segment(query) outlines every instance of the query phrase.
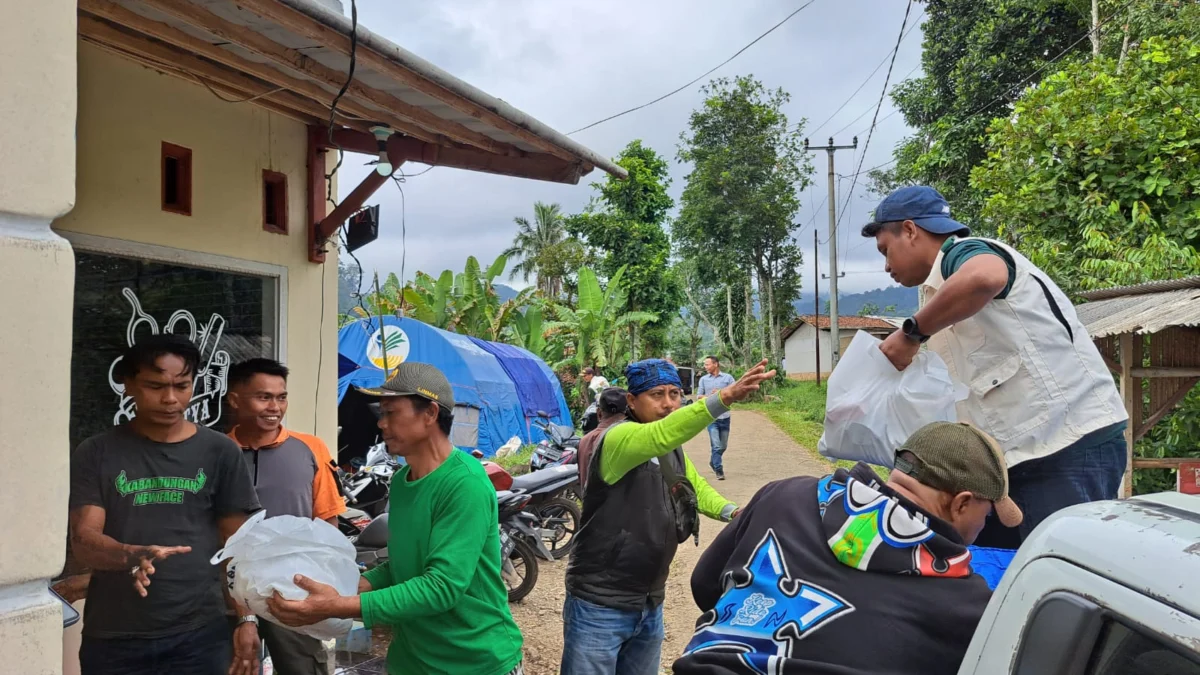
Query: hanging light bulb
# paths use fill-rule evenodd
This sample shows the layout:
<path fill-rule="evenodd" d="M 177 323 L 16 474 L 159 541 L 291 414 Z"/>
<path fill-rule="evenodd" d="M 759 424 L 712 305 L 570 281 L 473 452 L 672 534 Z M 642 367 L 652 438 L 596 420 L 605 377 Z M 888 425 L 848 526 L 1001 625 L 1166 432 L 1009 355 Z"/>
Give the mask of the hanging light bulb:
<path fill-rule="evenodd" d="M 393 167 L 388 159 L 386 147 L 388 139 L 393 132 L 390 128 L 379 126 L 374 126 L 371 130 L 376 139 L 378 150 L 378 161 L 376 165 L 376 172 L 382 176 L 390 176 L 393 172 Z"/>

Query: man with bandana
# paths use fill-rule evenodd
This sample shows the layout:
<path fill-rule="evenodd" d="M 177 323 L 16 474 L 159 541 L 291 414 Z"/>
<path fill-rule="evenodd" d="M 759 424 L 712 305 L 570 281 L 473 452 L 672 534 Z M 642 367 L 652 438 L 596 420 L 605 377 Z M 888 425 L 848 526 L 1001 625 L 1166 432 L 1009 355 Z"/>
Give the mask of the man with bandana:
<path fill-rule="evenodd" d="M 698 513 L 727 523 L 738 515 L 738 507 L 723 497 L 701 477 L 682 449 L 682 444 L 701 433 L 733 403 L 747 399 L 762 382 L 775 376 L 764 360 L 731 385 L 682 409 L 682 384 L 675 366 L 661 358 L 631 363 L 625 370 L 628 406 L 625 420 L 592 433 L 600 434 L 587 467 L 587 485 L 583 509 L 583 527 L 578 533 L 566 577 L 567 596 L 564 607 L 564 648 L 561 675 L 658 675 L 664 630 L 662 607 L 667 577 L 679 543 L 698 536 Z"/>

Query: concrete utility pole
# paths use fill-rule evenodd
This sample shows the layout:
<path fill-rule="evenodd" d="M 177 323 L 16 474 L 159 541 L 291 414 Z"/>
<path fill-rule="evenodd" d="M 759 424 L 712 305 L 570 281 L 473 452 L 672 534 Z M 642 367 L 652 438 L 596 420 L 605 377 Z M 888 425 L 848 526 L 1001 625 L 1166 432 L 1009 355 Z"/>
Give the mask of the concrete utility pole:
<path fill-rule="evenodd" d="M 831 369 L 835 368 L 840 358 L 840 338 L 838 324 L 838 302 L 837 281 L 839 277 L 837 266 L 837 227 L 836 210 L 834 154 L 838 150 L 848 149 L 855 150 L 859 139 L 855 136 L 851 145 L 835 146 L 832 136 L 828 141 L 828 145 L 823 148 L 828 154 L 828 193 L 829 215 L 830 287 Z M 809 140 L 805 139 L 804 146 L 806 150 L 810 149 Z"/>
<path fill-rule="evenodd" d="M 815 380 L 818 387 L 821 382 L 821 368 L 819 335 L 820 337 L 819 323 L 820 311 L 818 290 L 820 277 L 819 269 L 818 242 L 818 232 L 814 227 L 814 254 L 813 258 L 814 270 L 814 330 L 815 336 L 814 340 L 815 356 Z"/>

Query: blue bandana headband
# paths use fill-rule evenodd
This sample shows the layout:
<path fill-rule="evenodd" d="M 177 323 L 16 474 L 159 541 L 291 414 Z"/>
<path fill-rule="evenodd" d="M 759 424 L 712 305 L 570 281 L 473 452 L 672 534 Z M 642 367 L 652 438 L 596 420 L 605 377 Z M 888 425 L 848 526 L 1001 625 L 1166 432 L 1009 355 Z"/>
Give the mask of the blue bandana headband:
<path fill-rule="evenodd" d="M 673 385 L 682 389 L 682 383 L 675 366 L 664 359 L 647 359 L 629 364 L 625 370 L 625 376 L 627 383 L 627 391 L 636 396 L 662 385 Z"/>

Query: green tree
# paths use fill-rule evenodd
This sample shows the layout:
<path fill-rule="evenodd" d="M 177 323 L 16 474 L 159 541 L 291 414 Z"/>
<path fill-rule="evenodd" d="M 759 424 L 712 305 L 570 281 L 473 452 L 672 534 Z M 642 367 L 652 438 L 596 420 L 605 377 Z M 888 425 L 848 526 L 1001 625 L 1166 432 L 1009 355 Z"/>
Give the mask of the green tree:
<path fill-rule="evenodd" d="M 536 289 L 525 289 L 506 302 L 501 302 L 494 288 L 494 281 L 504 271 L 508 258 L 502 254 L 488 268 L 482 269 L 475 256 L 469 256 L 463 272 L 456 274 L 450 270 L 445 270 L 436 278 L 424 272 L 418 272 L 413 282 L 402 288 L 395 274 L 389 274 L 383 284 L 363 297 L 363 306 L 353 308 L 351 314 L 357 317 L 388 315 L 405 315 L 439 328 L 488 340 L 500 340 L 520 309 L 530 303 Z"/>
<path fill-rule="evenodd" d="M 604 182 L 591 185 L 599 192 L 584 212 L 567 219 L 567 230 L 601 253 L 598 270 L 610 280 L 623 267 L 628 312 L 649 312 L 657 318 L 645 323 L 646 329 L 640 339 L 637 334 L 640 322 L 628 323 L 634 353 L 661 354 L 665 347 L 668 326 L 683 302 L 682 292 L 670 268 L 670 242 L 664 228 L 668 214 L 674 203 L 666 191 L 670 183 L 667 162 L 639 140 L 630 141 L 615 162 L 627 170 L 629 176 L 623 180 L 608 176 Z"/>
<path fill-rule="evenodd" d="M 1018 101 L 1011 116 L 995 121 L 988 145 L 988 159 L 972 174 L 972 185 L 986 196 L 984 219 L 1071 292 L 1200 273 L 1200 116 L 1200 43 L 1183 38 L 1152 38 L 1130 51 L 1123 67 L 1115 57 L 1073 64 L 1042 82 Z"/>
<path fill-rule="evenodd" d="M 556 369 L 568 364 L 578 371 L 590 365 L 603 367 L 622 364 L 630 358 L 630 344 L 627 330 L 628 326 L 648 323 L 658 318 L 653 313 L 625 311 L 628 304 L 627 291 L 624 285 L 625 268 L 619 268 L 603 288 L 595 274 L 591 269 L 584 268 L 578 271 L 579 299 L 576 308 L 554 302 L 551 308 L 557 320 L 546 324 L 546 330 L 555 334 L 569 343 L 567 362 L 554 365 Z"/>
<path fill-rule="evenodd" d="M 564 226 L 565 220 L 558 204 L 546 204 L 539 201 L 534 204 L 534 219 L 532 223 L 524 217 L 513 218 L 518 230 L 510 247 L 503 252 L 509 258 L 518 260 L 510 272 L 509 280 L 520 276 L 527 283 L 531 275 L 536 276 L 539 289 L 548 297 L 558 297 L 562 290 L 563 275 L 562 258 L 571 245 Z"/>
<path fill-rule="evenodd" d="M 691 114 L 688 131 L 681 134 L 678 158 L 692 165 L 672 232 L 682 258 L 708 262 L 698 267 L 702 282 L 725 286 L 725 329 L 731 347 L 738 343 L 734 325 L 741 324 L 742 361 L 750 360 L 754 339 L 754 283 L 763 315 L 764 331 L 757 334 L 763 342 L 769 336 L 769 349 L 776 363 L 781 357 L 780 327 L 792 315 L 790 308 L 800 291 L 800 250 L 792 238 L 799 225 L 794 221 L 800 205 L 798 194 L 809 185 L 813 168 L 809 155 L 800 147 L 804 123 L 791 127 L 782 109 L 791 98 L 782 89 L 769 90 L 752 77 L 715 79 L 702 89 L 707 97 L 702 107 Z M 735 318 L 734 304 L 740 305 L 744 317 Z"/>
<path fill-rule="evenodd" d="M 876 315 L 880 315 L 880 309 L 878 305 L 874 303 L 868 302 L 863 304 L 858 313 L 858 316 L 863 317 Z"/>
<path fill-rule="evenodd" d="M 902 185 L 933 184 L 951 203 L 958 219 L 973 225 L 982 212 L 984 195 L 969 183 L 970 174 L 987 156 L 984 140 L 992 118 L 1006 114 L 1013 102 L 1060 66 L 1092 58 L 1089 40 L 1083 39 L 1091 28 L 1090 3 L 1073 0 L 932 0 L 926 3 L 921 76 L 900 83 L 892 91 L 892 99 L 914 133 L 894 148 L 895 166 L 871 174 L 872 191 L 882 194 Z M 1100 4 L 1100 52 L 1117 60 L 1127 49 L 1150 36 L 1194 34 L 1198 26 L 1194 19 L 1200 12 L 1195 3 L 1176 0 L 1103 0 Z M 1051 60 L 1062 55 L 1062 59 L 1052 66 Z"/>

